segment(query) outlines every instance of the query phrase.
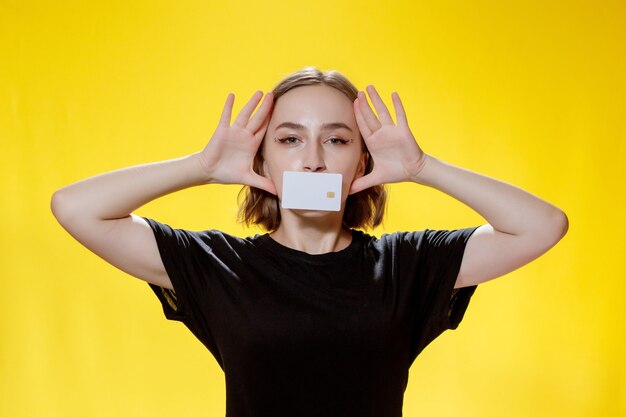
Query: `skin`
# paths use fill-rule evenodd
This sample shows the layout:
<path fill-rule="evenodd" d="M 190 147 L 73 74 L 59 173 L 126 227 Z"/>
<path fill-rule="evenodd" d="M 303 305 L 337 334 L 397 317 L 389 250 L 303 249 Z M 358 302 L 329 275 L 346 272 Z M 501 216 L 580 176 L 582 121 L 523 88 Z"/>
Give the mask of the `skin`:
<path fill-rule="evenodd" d="M 337 212 L 331 211 L 284 209 L 279 205 L 281 216 L 281 223 L 278 229 L 270 235 L 273 239 L 286 246 L 310 253 L 323 253 L 340 250 L 348 246 L 352 238 L 351 232 L 342 226 L 342 220 L 349 191 L 354 179 L 362 177 L 366 167 L 368 154 L 362 150 L 363 144 L 353 109 L 352 102 L 347 96 L 337 89 L 323 85 L 308 85 L 295 88 L 282 95 L 275 104 L 263 143 L 264 162 L 263 166 L 264 176 L 274 182 L 279 201 L 282 197 L 282 176 L 284 171 L 298 171 L 320 173 L 342 173 L 342 197 L 341 210 Z M 323 124 L 340 123 L 346 127 L 323 128 Z M 286 122 L 299 124 L 303 127 L 280 126 Z"/>
<path fill-rule="evenodd" d="M 173 287 L 162 262 L 152 230 L 146 221 L 131 212 L 154 199 L 188 187 L 207 184 L 244 184 L 276 194 L 281 188 L 282 173 L 285 169 L 318 172 L 341 172 L 344 178 L 343 190 L 344 206 L 346 195 L 380 184 L 399 182 L 409 182 L 434 188 L 467 205 L 487 221 L 476 229 L 466 244 L 455 288 L 478 284 L 509 273 L 544 254 L 564 236 L 568 229 L 568 218 L 561 209 L 516 186 L 446 162 L 423 152 L 409 129 L 403 106 L 397 93 L 391 95 L 397 119 L 395 124 L 374 86 L 368 85 L 366 89 L 377 113 L 372 110 L 362 90 L 352 104 L 342 93 L 326 86 L 297 87 L 279 98 L 272 113 L 273 96 L 269 91 L 257 111 L 253 113 L 264 93 L 257 90 L 231 124 L 234 93 L 228 95 L 218 126 L 203 150 L 181 158 L 124 168 L 78 181 L 54 192 L 50 208 L 63 227 L 85 246 L 112 264 L 133 275 L 169 289 Z M 349 232 L 341 228 L 341 215 L 336 212 L 286 210 L 281 208 L 282 224 L 271 237 L 283 245 L 312 254 L 332 252 L 345 248 L 352 240 Z M 263 176 L 253 171 L 253 160 L 260 146 L 264 146 L 266 161 Z M 334 122 L 344 122 L 350 130 L 322 132 L 321 125 Z M 363 176 L 366 155 L 361 150 L 362 141 L 366 145 L 374 164 L 373 171 Z M 280 131 L 277 127 L 285 121 L 302 123 L 302 131 Z M 273 141 L 289 135 L 296 137 L 294 144 L 282 144 Z M 328 141 L 335 135 L 353 142 L 344 145 Z"/>
<path fill-rule="evenodd" d="M 478 284 L 506 274 L 536 259 L 556 244 L 568 231 L 568 218 L 560 208 L 516 186 L 446 162 L 422 151 L 411 131 L 399 96 L 395 91 L 391 96 L 397 120 L 395 123 L 374 86 L 368 85 L 366 89 L 377 113 L 369 106 L 365 92 L 361 91 L 353 102 L 330 86 L 299 86 L 279 98 L 272 113 L 273 101 L 269 92 L 257 111 L 252 115 L 262 96 L 262 91 L 258 90 L 243 108 L 232 126 L 230 120 L 234 95 L 229 93 L 218 128 L 204 150 L 197 155 L 204 183 L 244 184 L 260 188 L 274 194 L 280 189 L 283 170 L 299 170 L 317 172 L 341 172 L 344 176 L 344 196 L 380 184 L 402 182 L 410 182 L 434 188 L 458 200 L 474 210 L 488 222 L 479 227 L 467 241 L 455 288 Z M 336 212 L 289 210 L 280 208 L 282 219 L 278 230 L 270 236 L 283 245 L 312 254 L 338 251 L 349 245 L 352 235 L 341 227 L 341 215 Z M 261 144 L 265 152 L 264 174 L 260 175 L 251 170 L 253 158 Z M 361 139 L 365 142 L 374 164 L 373 172 L 363 175 L 366 159 L 361 150 Z M 322 123 L 344 122 L 351 130 L 321 132 Z M 305 127 L 300 131 L 281 131 L 276 128 L 285 121 L 301 123 Z M 348 145 L 338 145 L 327 142 L 332 133 L 354 140 Z M 275 137 L 281 138 L 294 135 L 297 139 L 292 145 L 273 142 Z M 356 135 L 355 122 L 361 136 Z"/>

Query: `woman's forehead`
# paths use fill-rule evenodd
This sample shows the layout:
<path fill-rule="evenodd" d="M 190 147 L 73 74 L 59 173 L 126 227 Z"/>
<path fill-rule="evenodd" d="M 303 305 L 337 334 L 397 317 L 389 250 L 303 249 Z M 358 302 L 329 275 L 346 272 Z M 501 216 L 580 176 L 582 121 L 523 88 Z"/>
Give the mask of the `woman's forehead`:
<path fill-rule="evenodd" d="M 356 126 L 356 122 L 351 101 L 342 92 L 330 87 L 320 88 L 316 87 L 306 89 L 302 87 L 295 88 L 279 98 L 274 105 L 270 125 L 274 129 L 281 127 L 298 130 L 316 128 L 324 130 L 346 128 L 354 130 Z"/>
<path fill-rule="evenodd" d="M 338 121 L 334 122 L 323 122 L 318 124 L 317 126 L 321 131 L 342 130 L 354 131 L 353 127 L 352 127 L 347 123 Z M 305 124 L 298 122 L 287 121 L 279 123 L 275 128 L 276 129 L 285 128 L 295 130 L 305 130 L 312 127 L 312 123 Z"/>

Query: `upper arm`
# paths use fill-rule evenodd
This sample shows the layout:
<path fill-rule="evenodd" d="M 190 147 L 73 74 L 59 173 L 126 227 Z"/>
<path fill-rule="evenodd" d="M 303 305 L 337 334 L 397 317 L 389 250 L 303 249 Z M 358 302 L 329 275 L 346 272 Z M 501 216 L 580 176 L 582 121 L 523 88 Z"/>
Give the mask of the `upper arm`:
<path fill-rule="evenodd" d="M 556 222 L 557 226 L 552 230 L 545 230 L 535 233 L 528 233 L 524 235 L 513 235 L 496 230 L 489 224 L 481 225 L 470 237 L 467 242 L 456 283 L 455 288 L 476 285 L 501 276 L 519 268 L 537 258 L 546 252 L 560 240 L 567 230 L 567 218 L 565 217 L 563 224 Z"/>
<path fill-rule="evenodd" d="M 153 231 L 145 219 L 133 214 L 122 218 L 109 220 L 91 219 L 86 216 L 75 215 L 63 217 L 58 211 L 53 211 L 60 224 L 78 241 L 88 249 L 112 265 L 138 278 L 165 288 L 173 289 L 172 284 L 162 261 Z"/>

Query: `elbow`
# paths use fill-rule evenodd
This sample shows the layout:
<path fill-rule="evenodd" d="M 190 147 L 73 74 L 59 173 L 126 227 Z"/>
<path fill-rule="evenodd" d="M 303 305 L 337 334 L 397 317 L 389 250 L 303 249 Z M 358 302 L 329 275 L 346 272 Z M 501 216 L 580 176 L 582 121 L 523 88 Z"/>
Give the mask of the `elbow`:
<path fill-rule="evenodd" d="M 559 210 L 556 217 L 557 218 L 555 221 L 557 225 L 557 228 L 559 232 L 559 240 L 564 237 L 567 232 L 569 228 L 569 220 L 566 214 L 561 210 Z"/>
<path fill-rule="evenodd" d="M 52 213 L 56 216 L 59 209 L 60 201 L 60 195 L 59 191 L 55 191 L 52 195 L 50 202 L 50 209 Z"/>
<path fill-rule="evenodd" d="M 567 216 L 561 209 L 557 209 L 550 219 L 550 227 L 546 228 L 546 233 L 548 233 L 551 245 L 549 246 L 554 246 L 566 235 L 569 228 L 569 221 Z"/>
<path fill-rule="evenodd" d="M 567 233 L 569 229 L 569 220 L 566 214 L 560 209 L 555 207 L 542 214 L 535 217 L 531 227 L 524 233 L 518 236 L 526 247 L 535 254 L 535 258 L 546 252 L 556 245 Z"/>
<path fill-rule="evenodd" d="M 50 209 L 52 213 L 59 223 L 62 224 L 67 215 L 68 207 L 67 198 L 61 190 L 56 190 L 53 194 L 51 198 L 50 205 Z"/>

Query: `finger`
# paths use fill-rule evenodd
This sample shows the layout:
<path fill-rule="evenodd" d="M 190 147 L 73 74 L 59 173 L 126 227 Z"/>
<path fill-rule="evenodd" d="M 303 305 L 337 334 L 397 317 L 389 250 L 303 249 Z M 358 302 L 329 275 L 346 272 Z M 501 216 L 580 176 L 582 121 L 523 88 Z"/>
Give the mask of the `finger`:
<path fill-rule="evenodd" d="M 234 100 L 234 95 L 233 93 L 229 93 L 226 100 L 220 119 L 219 124 L 220 126 L 229 127 L 230 125 L 231 116 L 232 108 Z"/>
<path fill-rule="evenodd" d="M 405 112 L 401 101 L 399 96 L 397 92 L 393 92 L 392 95 L 392 99 L 394 106 L 395 111 L 398 124 L 403 126 L 408 127 L 408 124 Z"/>
<path fill-rule="evenodd" d="M 255 134 L 255 139 L 260 142 L 262 142 L 262 141 L 265 136 L 270 119 L 269 114 L 264 120 L 262 125 L 261 126 L 257 131 Z"/>
<path fill-rule="evenodd" d="M 359 101 L 358 99 L 359 107 L 368 128 L 372 131 L 377 131 L 381 126 L 381 124 L 377 117 L 369 105 L 367 101 L 367 97 L 363 91 L 359 91 L 358 95 Z"/>
<path fill-rule="evenodd" d="M 395 124 L 386 106 L 380 96 L 376 90 L 373 85 L 367 85 L 366 88 L 370 96 L 372 103 L 373 103 L 382 124 L 388 124 L 395 125 Z"/>
<path fill-rule="evenodd" d="M 357 178 L 352 183 L 348 194 L 354 194 L 371 187 L 382 183 L 377 179 L 377 175 L 372 170 L 372 172 L 364 176 Z"/>
<path fill-rule="evenodd" d="M 275 186 L 273 182 L 267 178 L 254 173 L 253 175 L 248 178 L 248 184 L 253 187 L 257 188 L 262 189 L 274 195 L 278 195 L 277 194 Z"/>
<path fill-rule="evenodd" d="M 257 90 L 243 108 L 242 108 L 232 126 L 237 126 L 243 128 L 245 127 L 249 120 L 250 116 L 260 100 L 264 93 L 260 90 Z"/>
<path fill-rule="evenodd" d="M 361 99 L 357 98 L 353 104 L 354 111 L 358 127 L 362 135 L 364 140 L 369 137 L 372 133 L 366 123 L 360 110 L 360 106 L 358 102 Z"/>
<path fill-rule="evenodd" d="M 273 102 L 273 96 L 271 92 L 267 92 L 265 96 L 264 100 L 259 108 L 254 114 L 248 123 L 246 127 L 252 132 L 256 132 L 266 119 L 270 119 L 267 116 L 270 112 Z"/>

